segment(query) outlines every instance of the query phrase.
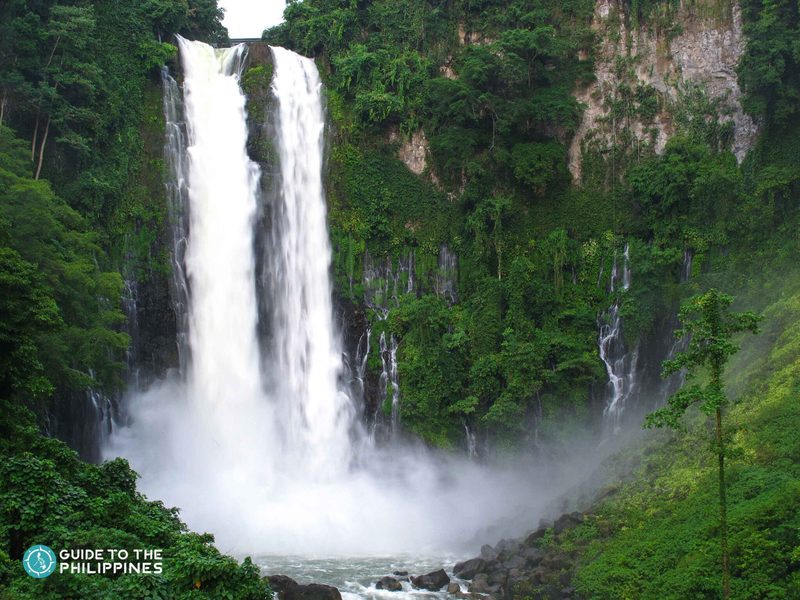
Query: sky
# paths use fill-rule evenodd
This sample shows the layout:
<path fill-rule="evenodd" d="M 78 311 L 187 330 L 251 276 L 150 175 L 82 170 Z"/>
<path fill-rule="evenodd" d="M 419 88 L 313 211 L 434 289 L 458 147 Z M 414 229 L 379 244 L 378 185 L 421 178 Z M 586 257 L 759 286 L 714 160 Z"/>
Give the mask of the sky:
<path fill-rule="evenodd" d="M 219 0 L 219 6 L 225 9 L 225 17 L 223 23 L 227 28 L 231 38 L 247 38 L 260 37 L 264 29 L 282 21 L 282 15 L 285 4 L 284 0 Z"/>

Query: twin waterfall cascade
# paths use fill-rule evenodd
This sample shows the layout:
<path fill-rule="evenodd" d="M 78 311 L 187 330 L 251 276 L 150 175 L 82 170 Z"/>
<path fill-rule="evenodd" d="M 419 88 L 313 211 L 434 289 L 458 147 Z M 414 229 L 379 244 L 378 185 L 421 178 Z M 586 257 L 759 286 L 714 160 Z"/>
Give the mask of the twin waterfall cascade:
<path fill-rule="evenodd" d="M 173 235 L 173 297 L 178 326 L 179 370 L 144 390 L 132 390 L 126 399 L 127 423 L 112 434 L 104 450 L 105 457 L 124 456 L 141 475 L 141 488 L 150 497 L 181 508 L 181 517 L 195 530 L 213 532 L 222 550 L 242 554 L 386 555 L 406 552 L 447 551 L 473 542 L 476 532 L 491 526 L 498 537 L 525 527 L 548 500 L 571 481 L 550 480 L 542 487 L 542 476 L 517 468 L 483 467 L 463 457 L 437 453 L 412 445 L 376 446 L 356 415 L 357 401 L 347 395 L 340 335 L 334 324 L 330 277 L 331 252 L 322 177 L 325 122 L 320 79 L 313 61 L 281 48 L 273 48 L 272 113 L 277 180 L 271 191 L 262 190 L 260 168 L 247 154 L 248 129 L 245 97 L 239 83 L 247 51 L 244 45 L 223 49 L 179 39 L 183 71 L 182 90 L 170 75 L 164 73 L 167 165 L 170 178 L 167 189 Z M 395 338 L 382 334 L 386 394 L 392 393 L 391 418 L 395 427 L 399 416 Z M 375 289 L 374 309 L 388 311 L 388 295 L 414 290 L 413 258 L 407 264 L 403 289 Z M 356 378 L 364 382 L 370 331 L 355 362 Z M 445 255 L 442 270 L 455 273 L 455 256 Z M 454 297 L 454 287 L 444 278 L 436 288 Z"/>

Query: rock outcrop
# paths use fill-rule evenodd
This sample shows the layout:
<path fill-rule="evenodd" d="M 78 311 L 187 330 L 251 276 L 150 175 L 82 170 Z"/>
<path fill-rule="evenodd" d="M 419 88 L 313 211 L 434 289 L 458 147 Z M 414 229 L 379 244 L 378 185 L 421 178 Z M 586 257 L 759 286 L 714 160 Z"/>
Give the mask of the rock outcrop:
<path fill-rule="evenodd" d="M 716 112 L 723 113 L 719 121 L 732 123 L 731 149 L 740 162 L 754 143 L 758 129 L 752 118 L 743 112 L 736 68 L 745 46 L 740 8 L 737 2 L 720 3 L 709 0 L 654 8 L 645 22 L 635 23 L 625 3 L 618 0 L 597 0 L 592 25 L 600 41 L 596 51 L 595 82 L 576 91 L 576 98 L 585 105 L 583 118 L 572 141 L 569 153 L 569 167 L 575 181 L 582 180 L 584 159 L 588 153 L 607 154 L 624 143 L 630 143 L 630 153 L 661 152 L 670 136 L 674 133 L 677 113 L 685 108 L 686 95 L 698 89 L 709 101 L 719 103 Z M 613 107 L 623 105 L 626 110 L 619 112 Z"/>
<path fill-rule="evenodd" d="M 492 598 L 508 600 L 527 598 L 565 599 L 574 597 L 574 590 L 570 585 L 575 564 L 575 553 L 568 553 L 558 549 L 558 544 L 550 544 L 549 540 L 558 540 L 583 523 L 585 517 L 581 512 L 563 514 L 553 524 L 545 523 L 521 539 L 500 541 L 495 546 L 483 545 L 480 556 L 456 564 L 453 571 L 456 577 L 470 581 L 468 594 L 455 594 L 464 597 L 475 597 L 479 594 L 487 595 Z"/>

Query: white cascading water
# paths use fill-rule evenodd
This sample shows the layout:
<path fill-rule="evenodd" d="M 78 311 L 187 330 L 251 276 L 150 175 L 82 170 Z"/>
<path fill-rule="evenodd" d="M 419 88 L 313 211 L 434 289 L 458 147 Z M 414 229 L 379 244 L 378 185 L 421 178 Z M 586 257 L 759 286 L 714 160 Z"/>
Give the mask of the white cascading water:
<path fill-rule="evenodd" d="M 324 117 L 321 94 L 321 81 L 313 61 L 277 46 L 271 50 L 275 66 L 272 91 L 277 102 L 276 139 L 280 162 L 280 188 L 277 201 L 273 207 L 272 232 L 267 259 L 271 263 L 272 343 L 267 371 L 274 374 L 275 393 L 283 410 L 286 427 L 285 446 L 296 466 L 306 466 L 316 477 L 339 478 L 347 467 L 351 456 L 349 433 L 355 413 L 349 399 L 338 387 L 342 353 L 334 332 L 329 271 L 331 258 L 322 181 Z"/>
<path fill-rule="evenodd" d="M 480 544 L 533 527 L 547 502 L 594 467 L 578 453 L 577 464 L 547 471 L 523 460 L 523 466 L 486 468 L 461 457 L 433 454 L 423 448 L 392 446 L 381 451 L 371 444 L 355 418 L 354 402 L 339 388 L 342 357 L 332 312 L 329 267 L 331 258 L 322 181 L 324 119 L 319 78 L 313 62 L 283 49 L 273 47 L 276 144 L 280 161 L 280 190 L 268 205 L 271 227 L 264 247 L 267 278 L 256 277 L 256 226 L 260 202 L 259 167 L 248 158 L 246 100 L 238 84 L 245 46 L 216 50 L 203 43 L 179 40 L 183 67 L 183 110 L 174 80 L 165 77 L 169 164 L 174 180 L 169 187 L 176 228 L 175 265 L 186 270 L 186 280 L 175 284 L 177 313 L 188 307 L 182 339 L 187 339 L 185 370 L 127 398 L 129 424 L 115 431 L 105 449 L 105 457 L 125 456 L 142 476 L 140 486 L 149 497 L 181 507 L 181 515 L 193 529 L 213 532 L 222 550 L 239 554 L 392 555 L 467 548 L 473 553 Z M 269 316 L 259 315 L 259 298 L 267 298 Z M 257 331 L 269 332 L 262 348 Z M 271 321 L 262 330 L 259 318 Z"/>
<path fill-rule="evenodd" d="M 636 390 L 636 382 L 638 355 L 638 347 L 629 352 L 626 351 L 623 338 L 619 299 L 615 299 L 611 306 L 601 319 L 598 340 L 599 355 L 606 368 L 609 381 L 607 399 L 603 414 L 611 433 L 615 434 L 620 431 L 622 416 L 628 400 Z M 629 256 L 629 245 L 625 244 L 623 255 L 621 290 L 627 292 L 631 283 L 631 274 Z M 614 293 L 617 288 L 619 276 L 618 262 L 615 255 L 610 282 L 610 292 Z"/>

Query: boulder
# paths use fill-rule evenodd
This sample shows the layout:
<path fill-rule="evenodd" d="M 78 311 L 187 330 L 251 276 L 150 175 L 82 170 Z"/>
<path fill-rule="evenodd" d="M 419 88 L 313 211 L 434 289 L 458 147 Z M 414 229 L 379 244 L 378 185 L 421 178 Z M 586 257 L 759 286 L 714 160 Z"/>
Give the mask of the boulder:
<path fill-rule="evenodd" d="M 319 584 L 314 584 L 302 585 L 287 576 L 279 575 L 267 576 L 271 589 L 276 593 L 277 600 L 342 600 L 341 594 L 336 587 Z"/>
<path fill-rule="evenodd" d="M 376 589 L 384 589 L 388 591 L 402 591 L 402 584 L 398 580 L 393 577 L 385 576 L 380 579 L 375 585 Z"/>
<path fill-rule="evenodd" d="M 450 582 L 450 578 L 443 569 L 423 575 L 410 578 L 414 587 L 431 591 L 438 591 L 444 587 Z"/>
<path fill-rule="evenodd" d="M 481 557 L 487 560 L 493 560 L 497 558 L 499 554 L 492 546 L 488 544 L 484 544 L 481 548 Z"/>
<path fill-rule="evenodd" d="M 289 587 L 294 587 L 298 585 L 296 581 L 289 577 L 284 575 L 272 575 L 265 577 L 269 583 L 270 587 L 275 594 L 277 598 L 283 598 L 283 592 Z"/>
<path fill-rule="evenodd" d="M 473 593 L 479 593 L 483 594 L 490 593 L 491 587 L 488 581 L 488 578 L 485 574 L 481 573 L 474 577 L 469 587 L 469 591 Z"/>
<path fill-rule="evenodd" d="M 506 569 L 522 568 L 525 565 L 526 561 L 524 557 L 516 554 L 511 556 L 503 563 L 503 567 Z"/>
<path fill-rule="evenodd" d="M 524 545 L 529 547 L 536 546 L 539 540 L 544 537 L 547 532 L 547 527 L 541 527 L 534 531 L 527 536 L 524 541 Z"/>
<path fill-rule="evenodd" d="M 538 567 L 532 571 L 529 576 L 532 583 L 536 584 L 540 584 L 544 583 L 547 579 L 551 572 L 547 569 L 543 567 Z"/>
<path fill-rule="evenodd" d="M 519 542 L 512 540 L 503 539 L 495 546 L 495 550 L 501 555 L 508 555 L 512 554 L 518 550 L 520 546 Z"/>
<path fill-rule="evenodd" d="M 461 589 L 458 583 L 454 582 L 450 582 L 447 587 L 447 592 L 450 594 L 457 594 L 461 593 Z"/>
<path fill-rule="evenodd" d="M 572 565 L 568 555 L 561 553 L 556 553 L 558 554 L 547 555 L 543 560 L 541 564 L 548 569 L 554 571 L 560 571 Z"/>
<path fill-rule="evenodd" d="M 394 576 L 399 577 L 408 577 L 409 573 L 408 571 L 394 571 L 393 574 Z"/>
<path fill-rule="evenodd" d="M 508 571 L 504 569 L 495 569 L 490 571 L 487 573 L 488 580 L 489 585 L 499 585 L 505 582 L 508 576 Z"/>
<path fill-rule="evenodd" d="M 472 579 L 477 573 L 485 571 L 487 566 L 487 561 L 480 557 L 476 557 L 462 562 L 456 563 L 453 570 L 454 576 L 464 579 Z"/>
<path fill-rule="evenodd" d="M 284 593 L 283 600 L 342 600 L 341 594 L 336 587 L 320 584 L 313 583 L 306 585 L 298 585 L 287 589 Z"/>

